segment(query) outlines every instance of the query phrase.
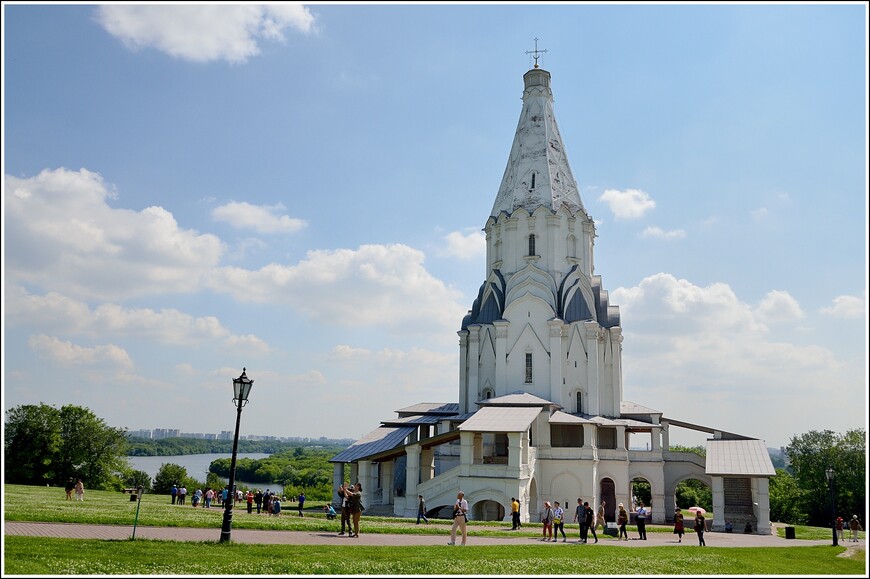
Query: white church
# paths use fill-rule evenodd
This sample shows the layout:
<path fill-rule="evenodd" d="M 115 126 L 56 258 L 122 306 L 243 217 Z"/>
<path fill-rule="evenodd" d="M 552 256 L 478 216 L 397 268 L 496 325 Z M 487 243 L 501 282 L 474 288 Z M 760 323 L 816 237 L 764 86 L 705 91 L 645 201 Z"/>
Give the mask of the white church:
<path fill-rule="evenodd" d="M 458 333 L 460 350 L 458 402 L 421 403 L 394 411 L 398 414 L 332 458 L 335 488 L 347 477 L 362 484 L 367 512 L 416 518 L 418 495 L 423 495 L 430 513 L 452 505 L 459 490 L 464 491 L 472 520 L 510 520 L 510 498 L 520 500 L 522 521 L 537 521 L 545 501 L 559 501 L 571 510 L 580 496 L 596 509 L 603 499 L 608 522 L 616 519 L 616 504 L 632 505 L 632 482 L 639 478 L 651 485 L 651 523 L 664 524 L 673 520 L 676 486 L 688 479 L 700 480 L 713 490 L 713 530 L 723 530 L 727 521 L 740 531 L 748 521 L 759 534 L 770 534 L 768 482 L 774 472 L 764 441 L 666 417 L 662 411 L 623 399 L 621 319 L 618 306 L 612 305 L 594 266 L 595 224 L 585 210 L 554 115 L 550 73 L 536 65 L 524 75 L 522 108 L 504 175 L 485 227 L 487 250 L 485 280 Z M 707 433 L 706 456 L 669 450 L 669 428 L 686 428 Z M 641 437 L 644 451 L 628 447 Z"/>

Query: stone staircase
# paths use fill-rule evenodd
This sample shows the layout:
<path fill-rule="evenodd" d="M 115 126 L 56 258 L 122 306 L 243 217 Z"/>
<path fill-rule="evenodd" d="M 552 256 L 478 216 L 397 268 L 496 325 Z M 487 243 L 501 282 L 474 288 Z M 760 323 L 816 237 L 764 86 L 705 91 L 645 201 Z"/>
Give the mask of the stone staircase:
<path fill-rule="evenodd" d="M 724 516 L 724 520 L 733 524 L 733 532 L 738 533 L 742 533 L 747 522 L 751 523 L 755 532 L 757 522 L 754 514 L 750 481 L 748 478 L 724 478 L 724 497 L 725 501 Z"/>

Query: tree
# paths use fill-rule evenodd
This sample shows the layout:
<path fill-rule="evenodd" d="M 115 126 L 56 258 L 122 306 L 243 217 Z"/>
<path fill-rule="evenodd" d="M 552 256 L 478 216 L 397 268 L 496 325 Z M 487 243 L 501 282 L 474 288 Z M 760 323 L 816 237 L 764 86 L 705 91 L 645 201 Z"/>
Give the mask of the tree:
<path fill-rule="evenodd" d="M 123 474 L 122 479 L 125 488 L 138 488 L 140 485 L 146 491 L 152 491 L 152 481 L 147 472 L 140 470 L 130 470 Z"/>
<path fill-rule="evenodd" d="M 157 494 L 169 494 L 173 485 L 185 485 L 188 478 L 187 472 L 185 468 L 179 465 L 172 463 L 163 463 L 154 478 L 154 492 Z"/>
<path fill-rule="evenodd" d="M 6 482 L 20 484 L 42 484 L 62 485 L 69 477 L 82 478 L 89 488 L 102 489 L 120 488 L 122 484 L 120 477 L 123 472 L 130 469 L 125 457 L 127 443 L 123 429 L 110 427 L 87 408 L 67 404 L 59 409 L 41 402 L 39 405 L 23 405 L 7 410 L 4 427 L 5 437 L 4 449 Z"/>
<path fill-rule="evenodd" d="M 825 473 L 827 468 L 833 469 L 836 501 L 835 512 L 844 513 L 849 517 L 854 514 L 865 520 L 865 507 L 866 487 L 865 482 L 866 431 L 858 429 L 839 435 L 832 431 L 812 431 L 792 438 L 786 450 L 797 487 L 802 491 L 801 507 L 811 525 L 830 526 L 831 516 L 829 502 L 828 484 Z"/>
<path fill-rule="evenodd" d="M 770 479 L 769 488 L 770 520 L 792 524 L 807 524 L 807 515 L 803 508 L 806 501 L 805 493 L 799 488 L 793 476 L 783 469 L 777 468 L 775 476 Z"/>

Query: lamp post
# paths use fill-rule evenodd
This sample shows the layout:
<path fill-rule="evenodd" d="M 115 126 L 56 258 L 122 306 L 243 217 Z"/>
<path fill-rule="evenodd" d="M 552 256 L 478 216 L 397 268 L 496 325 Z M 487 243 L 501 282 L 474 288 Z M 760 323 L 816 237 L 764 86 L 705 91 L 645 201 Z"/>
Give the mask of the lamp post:
<path fill-rule="evenodd" d="M 828 483 L 830 500 L 832 525 L 833 546 L 838 546 L 838 542 L 836 526 L 836 517 L 834 495 L 833 485 L 834 479 L 834 470 L 829 466 L 825 471 L 826 478 Z"/>
<path fill-rule="evenodd" d="M 233 400 L 237 407 L 237 416 L 230 469 L 229 486 L 229 491 L 227 499 L 224 506 L 225 507 L 222 527 L 221 531 L 220 542 L 228 542 L 231 538 L 232 516 L 232 510 L 234 503 L 236 460 L 237 456 L 239 433 L 240 420 L 242 409 L 246 404 L 253 384 L 253 380 L 248 379 L 246 375 L 246 370 L 244 367 L 241 376 L 233 380 L 234 397 Z"/>

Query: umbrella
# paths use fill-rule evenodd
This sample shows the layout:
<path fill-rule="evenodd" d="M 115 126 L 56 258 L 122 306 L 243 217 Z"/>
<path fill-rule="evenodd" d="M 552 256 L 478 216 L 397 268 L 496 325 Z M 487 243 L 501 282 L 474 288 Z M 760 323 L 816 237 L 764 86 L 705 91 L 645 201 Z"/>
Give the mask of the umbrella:
<path fill-rule="evenodd" d="M 694 512 L 699 512 L 702 514 L 706 514 L 707 511 L 704 508 L 696 506 L 692 506 L 687 510 Z"/>

